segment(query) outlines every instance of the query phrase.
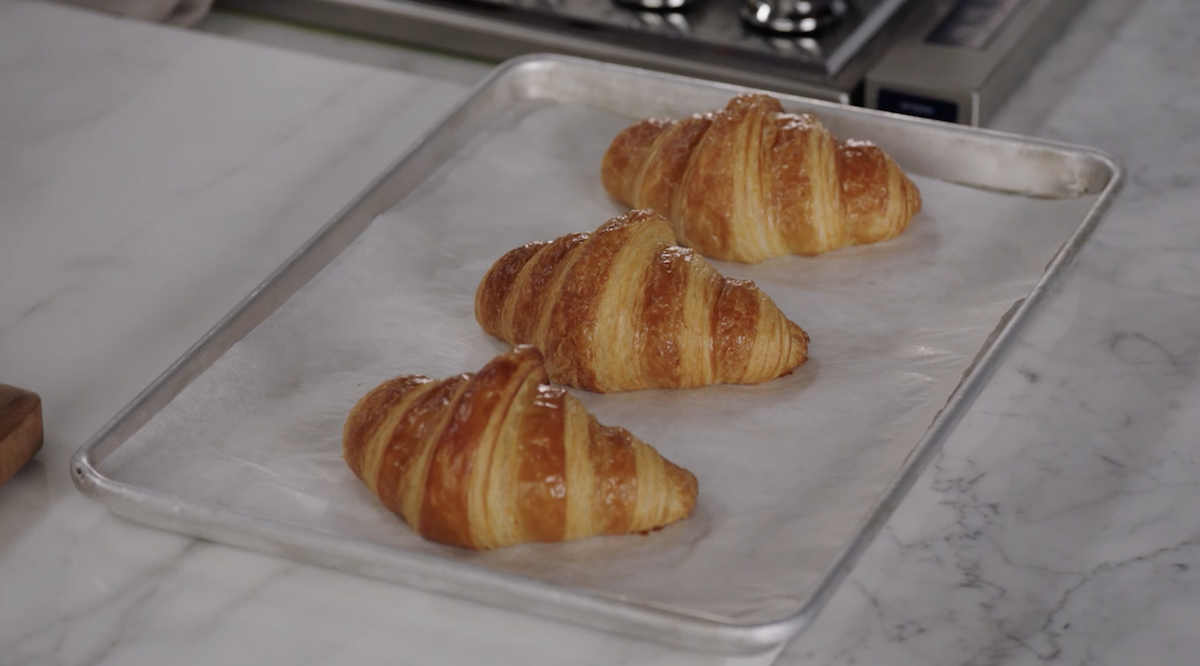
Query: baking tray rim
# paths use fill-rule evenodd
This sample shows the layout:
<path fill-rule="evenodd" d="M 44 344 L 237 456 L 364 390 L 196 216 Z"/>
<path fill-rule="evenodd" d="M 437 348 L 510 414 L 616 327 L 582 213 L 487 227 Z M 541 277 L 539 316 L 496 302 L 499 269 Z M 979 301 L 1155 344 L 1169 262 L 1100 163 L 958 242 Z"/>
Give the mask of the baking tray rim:
<path fill-rule="evenodd" d="M 686 649 L 726 654 L 760 654 L 778 647 L 799 633 L 817 616 L 985 386 L 1035 312 L 1061 282 L 1125 183 L 1125 169 L 1111 156 L 1097 149 L 981 128 L 972 128 L 782 93 L 772 94 L 808 107 L 834 109 L 840 114 L 863 115 L 940 131 L 1078 154 L 1094 161 L 1109 173 L 1096 201 L 1050 262 L 1027 296 L 1017 301 L 1002 318 L 938 413 L 821 579 L 795 613 L 774 621 L 742 623 L 638 600 L 624 600 L 620 595 L 579 590 L 427 554 L 399 550 L 374 543 L 337 537 L 299 526 L 256 517 L 124 483 L 106 476 L 95 467 L 126 441 L 234 344 L 260 323 L 345 249 L 345 245 L 322 262 L 322 246 L 358 210 L 367 207 L 372 195 L 499 84 L 545 67 L 591 68 L 623 75 L 723 90 L 733 94 L 758 90 L 742 86 L 556 54 L 527 54 L 501 63 L 228 313 L 79 448 L 70 461 L 70 475 L 80 493 L 106 504 L 114 513 L 149 526 L 563 621 L 651 640 Z M 304 262 L 322 263 L 285 294 L 277 293 L 287 276 L 302 269 Z M 247 326 L 255 311 L 262 315 Z"/>

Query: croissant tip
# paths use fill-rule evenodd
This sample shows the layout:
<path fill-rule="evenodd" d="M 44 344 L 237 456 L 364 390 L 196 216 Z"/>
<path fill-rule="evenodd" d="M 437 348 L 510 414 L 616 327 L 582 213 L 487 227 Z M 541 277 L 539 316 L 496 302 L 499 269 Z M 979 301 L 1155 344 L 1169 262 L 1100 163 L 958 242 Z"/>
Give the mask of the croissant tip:
<path fill-rule="evenodd" d="M 695 509 L 699 492 L 697 479 L 693 473 L 666 460 L 668 468 L 668 473 L 675 490 L 673 494 L 675 501 L 664 525 L 687 519 Z"/>

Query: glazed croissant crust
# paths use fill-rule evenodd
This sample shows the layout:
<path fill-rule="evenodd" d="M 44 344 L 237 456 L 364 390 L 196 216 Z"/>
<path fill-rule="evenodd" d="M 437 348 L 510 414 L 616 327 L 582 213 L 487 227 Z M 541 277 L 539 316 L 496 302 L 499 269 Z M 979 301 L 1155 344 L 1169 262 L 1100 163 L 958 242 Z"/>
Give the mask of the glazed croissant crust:
<path fill-rule="evenodd" d="M 544 354 L 550 380 L 600 393 L 655 388 L 689 388 L 722 383 L 755 384 L 788 374 L 807 359 L 809 337 L 799 326 L 786 318 L 772 300 L 751 281 L 723 278 L 709 262 L 691 250 L 677 246 L 668 222 L 652 211 L 634 211 L 606 222 L 595 233 L 576 233 L 548 242 L 529 243 L 506 254 L 491 267 L 479 286 L 475 300 L 475 317 L 486 331 L 511 344 L 533 344 Z"/>
<path fill-rule="evenodd" d="M 384 383 L 359 400 L 350 413 L 342 432 L 345 462 L 388 509 L 401 516 L 421 536 L 440 543 L 476 549 L 488 549 L 526 542 L 556 542 L 593 536 L 648 531 L 688 517 L 696 501 L 696 477 L 662 458 L 657 451 L 621 428 L 603 426 L 564 388 L 549 385 L 540 353 L 526 345 L 496 357 L 476 374 L 464 374 L 437 381 L 420 376 L 401 376 Z"/>
<path fill-rule="evenodd" d="M 843 247 L 884 241 L 899 235 L 922 206 L 919 191 L 889 156 L 868 141 L 839 141 L 811 114 L 786 114 L 776 98 L 749 93 L 732 99 L 724 110 L 695 115 L 680 121 L 650 118 L 624 129 L 612 142 L 602 161 L 602 183 L 611 196 L 632 208 L 652 208 L 669 218 L 680 243 L 712 258 L 750 263 L 790 254 L 814 255 Z"/>

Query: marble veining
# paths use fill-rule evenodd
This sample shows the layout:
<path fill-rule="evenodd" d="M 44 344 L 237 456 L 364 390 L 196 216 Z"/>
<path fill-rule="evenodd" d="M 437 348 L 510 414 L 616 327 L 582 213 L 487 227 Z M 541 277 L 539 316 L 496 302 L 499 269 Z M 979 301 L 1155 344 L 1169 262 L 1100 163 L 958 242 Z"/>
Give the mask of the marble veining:
<path fill-rule="evenodd" d="M 282 663 L 315 664 L 479 663 L 500 664 L 764 664 L 775 654 L 731 660 L 688 653 L 163 532 L 126 522 L 77 492 L 68 477 L 68 460 L 75 450 L 387 166 L 465 93 L 460 86 L 40 3 L 0 1 L 0 244 L 0 380 L 37 391 L 43 398 L 47 440 L 37 459 L 0 489 L 0 665 Z"/>
<path fill-rule="evenodd" d="M 1200 625 L 1200 491 L 1200 335 L 1200 235 L 1195 224 L 1200 197 L 1195 175 L 1200 161 L 1200 7 L 1181 0 L 1153 0 L 1136 6 L 1117 1 L 1096 0 L 999 116 L 996 125 L 1107 150 L 1129 170 L 1128 186 L 1075 268 L 885 530 L 816 625 L 786 648 L 779 664 L 1070 664 L 1074 665 L 1195 664 L 1200 647 L 1194 628 Z M 1085 67 L 1070 54 L 1090 53 Z"/>

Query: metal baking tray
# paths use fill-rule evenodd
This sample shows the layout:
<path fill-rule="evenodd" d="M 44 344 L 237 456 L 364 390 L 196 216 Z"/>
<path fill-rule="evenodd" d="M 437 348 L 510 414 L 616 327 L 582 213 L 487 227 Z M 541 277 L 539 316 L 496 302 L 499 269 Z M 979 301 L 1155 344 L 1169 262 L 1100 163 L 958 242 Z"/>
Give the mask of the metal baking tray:
<path fill-rule="evenodd" d="M 899 239 L 811 258 L 785 257 L 753 266 L 713 262 L 726 275 L 752 278 L 813 337 L 810 361 L 792 375 L 760 385 L 602 395 L 574 392 L 602 422 L 625 427 L 698 476 L 701 494 L 694 516 L 658 532 L 474 553 L 424 542 L 376 502 L 340 461 L 340 425 L 356 399 L 385 378 L 412 371 L 438 378 L 477 369 L 505 346 L 479 329 L 471 311 L 476 284 L 493 260 L 517 245 L 593 228 L 622 210 L 599 185 L 599 160 L 613 134 L 633 119 L 717 109 L 745 88 L 566 57 L 532 56 L 508 61 L 81 448 L 70 464 L 78 489 L 125 517 L 157 527 L 694 650 L 749 655 L 774 649 L 809 625 L 974 400 L 1023 327 L 1070 266 L 1118 192 L 1124 174 L 1109 157 L 1089 149 L 781 95 L 788 110 L 814 112 L 840 137 L 872 140 L 884 147 L 922 188 L 925 207 Z"/>

